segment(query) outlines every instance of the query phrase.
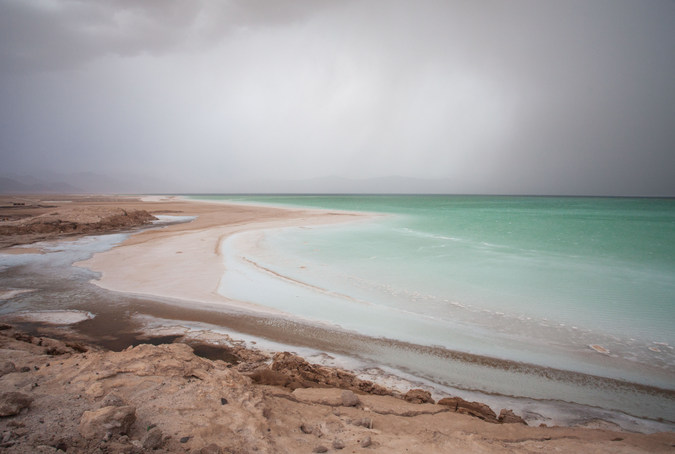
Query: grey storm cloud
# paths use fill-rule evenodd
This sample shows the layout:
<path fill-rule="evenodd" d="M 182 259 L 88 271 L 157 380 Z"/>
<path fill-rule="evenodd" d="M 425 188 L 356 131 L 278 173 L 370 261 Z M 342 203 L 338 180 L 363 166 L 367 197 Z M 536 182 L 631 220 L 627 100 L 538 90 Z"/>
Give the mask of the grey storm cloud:
<path fill-rule="evenodd" d="M 284 2 L 271 2 L 259 0 L 210 1 L 202 0 L 180 0 L 174 1 L 152 0 L 102 0 L 98 1 L 66 0 L 59 1 L 45 0 L 30 1 L 8 0 L 2 2 L 3 12 L 0 31 L 4 71 L 21 71 L 61 69 L 75 66 L 96 58 L 108 55 L 131 56 L 142 54 L 159 54 L 179 50 L 187 51 L 222 40 L 232 28 L 281 24 L 296 21 L 318 8 L 323 3 L 304 0 Z"/>
<path fill-rule="evenodd" d="M 675 159 L 675 3 L 670 1 L 403 1 L 262 1 L 0 0 L 0 150 L 4 173 L 37 175 L 88 171 L 109 175 L 130 175 L 163 181 L 163 190 L 216 191 L 251 190 L 252 181 L 313 179 L 321 192 L 321 177 L 372 178 L 399 176 L 442 182 L 433 188 L 449 192 L 675 195 L 672 163 Z"/>

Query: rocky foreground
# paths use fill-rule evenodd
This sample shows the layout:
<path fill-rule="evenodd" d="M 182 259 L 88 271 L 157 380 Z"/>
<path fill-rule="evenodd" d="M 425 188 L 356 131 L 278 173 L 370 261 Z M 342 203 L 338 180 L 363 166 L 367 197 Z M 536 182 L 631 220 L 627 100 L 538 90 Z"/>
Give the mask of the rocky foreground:
<path fill-rule="evenodd" d="M 124 230 L 145 225 L 157 219 L 145 210 L 129 210 L 112 206 L 85 206 L 61 204 L 52 205 L 38 200 L 32 200 L 28 202 L 15 202 L 0 200 L 0 248 L 75 235 L 106 233 Z"/>
<path fill-rule="evenodd" d="M 242 349 L 233 353 L 242 360 L 238 364 L 198 357 L 187 344 L 141 345 L 118 352 L 105 351 L 90 345 L 31 336 L 8 325 L 0 325 L 0 451 L 10 453 L 109 453 L 176 452 L 207 453 L 418 452 L 430 453 L 465 452 L 674 452 L 675 437 L 673 433 L 648 435 L 577 428 L 527 427 L 517 416 L 506 410 L 497 415 L 487 406 L 450 397 L 435 404 L 428 393 L 415 389 L 403 395 L 361 379 L 346 371 L 311 364 L 287 351 L 270 357 L 260 352 Z"/>

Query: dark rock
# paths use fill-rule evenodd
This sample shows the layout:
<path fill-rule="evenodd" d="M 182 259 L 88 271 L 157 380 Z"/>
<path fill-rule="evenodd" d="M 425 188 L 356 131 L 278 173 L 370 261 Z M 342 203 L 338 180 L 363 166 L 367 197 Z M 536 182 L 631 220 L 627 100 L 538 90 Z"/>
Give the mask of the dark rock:
<path fill-rule="evenodd" d="M 431 393 L 427 391 L 420 389 L 412 389 L 405 394 L 404 399 L 409 402 L 418 404 L 427 403 L 434 403 L 434 401 L 431 397 Z"/>
<path fill-rule="evenodd" d="M 498 423 L 497 417 L 490 407 L 485 404 L 478 402 L 470 402 L 458 397 L 450 397 L 439 400 L 438 404 L 450 407 L 456 412 L 473 416 L 489 422 Z"/>
<path fill-rule="evenodd" d="M 521 417 L 515 414 L 512 410 L 508 409 L 502 409 L 498 417 L 498 421 L 505 424 L 512 423 L 523 424 L 527 425 L 526 421 Z"/>
<path fill-rule="evenodd" d="M 0 362 L 0 376 L 3 376 L 9 373 L 15 372 L 16 371 L 16 367 L 14 363 L 10 361 L 4 361 Z"/>
<path fill-rule="evenodd" d="M 126 434 L 136 420 L 135 408 L 131 406 L 107 406 L 94 411 L 85 411 L 81 417 L 79 429 L 80 433 L 85 439 L 103 438 L 109 432 L 112 434 Z"/>
<path fill-rule="evenodd" d="M 303 424 L 300 426 L 300 430 L 305 434 L 310 434 L 313 432 L 313 428 L 311 426 L 304 424 Z"/>
<path fill-rule="evenodd" d="M 337 439 L 333 441 L 332 445 L 333 449 L 340 450 L 345 448 L 345 445 L 343 441 L 339 439 Z"/>
<path fill-rule="evenodd" d="M 361 439 L 361 444 L 360 442 L 361 447 L 366 448 L 372 445 L 372 441 L 370 436 L 366 436 L 362 441 Z"/>
<path fill-rule="evenodd" d="M 88 348 L 82 344 L 78 343 L 66 343 L 66 346 L 79 353 L 84 353 L 88 352 Z"/>
<path fill-rule="evenodd" d="M 33 343 L 32 342 L 34 338 L 32 335 L 26 333 L 18 332 L 13 335 L 16 340 L 29 343 Z"/>
<path fill-rule="evenodd" d="M 187 443 L 190 439 L 192 437 L 188 436 L 187 436 L 180 438 L 179 442 L 182 443 Z"/>
<path fill-rule="evenodd" d="M 342 401 L 342 405 L 347 407 L 351 407 L 359 405 L 360 401 L 358 397 L 352 391 L 348 390 L 343 390 L 341 396 Z"/>
<path fill-rule="evenodd" d="M 225 405 L 228 404 L 228 400 L 226 398 L 222 397 L 220 399 L 221 405 Z"/>
<path fill-rule="evenodd" d="M 64 347 L 60 346 L 53 346 L 45 348 L 45 354 L 52 356 L 56 356 L 61 355 L 68 353 L 69 353 L 69 350 Z"/>
<path fill-rule="evenodd" d="M 161 447 L 163 439 L 163 435 L 161 430 L 156 427 L 148 431 L 144 437 L 142 441 L 142 445 L 144 449 L 153 450 Z"/>
<path fill-rule="evenodd" d="M 54 447 L 57 451 L 60 450 L 64 452 L 67 452 L 68 446 L 66 442 L 62 440 L 58 442 Z"/>
<path fill-rule="evenodd" d="M 11 416 L 18 414 L 22 410 L 29 407 L 32 401 L 31 397 L 25 394 L 17 392 L 5 392 L 0 394 L 0 417 Z"/>
<path fill-rule="evenodd" d="M 13 327 L 10 325 L 6 324 L 2 323 L 1 325 L 0 323 L 0 331 L 7 330 L 11 329 Z"/>
<path fill-rule="evenodd" d="M 30 367 L 26 366 L 24 366 L 20 368 L 20 372 L 24 373 L 29 372 L 30 372 Z"/>
<path fill-rule="evenodd" d="M 328 448 L 322 445 L 319 445 L 313 449 L 313 453 L 324 453 L 328 451 Z"/>

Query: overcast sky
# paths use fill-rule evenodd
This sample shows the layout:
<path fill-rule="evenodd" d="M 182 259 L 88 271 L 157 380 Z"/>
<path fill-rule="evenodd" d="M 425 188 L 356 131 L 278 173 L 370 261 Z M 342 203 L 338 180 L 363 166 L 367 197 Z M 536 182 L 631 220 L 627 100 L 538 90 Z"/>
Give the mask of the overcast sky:
<path fill-rule="evenodd" d="M 675 0 L 456 1 L 333 0 L 0 0 L 0 174 L 38 175 L 87 171 L 176 182 L 173 190 L 210 191 L 229 190 L 241 181 L 310 179 L 324 177 L 367 178 L 395 176 L 445 180 L 448 193 L 487 193 L 675 195 Z"/>

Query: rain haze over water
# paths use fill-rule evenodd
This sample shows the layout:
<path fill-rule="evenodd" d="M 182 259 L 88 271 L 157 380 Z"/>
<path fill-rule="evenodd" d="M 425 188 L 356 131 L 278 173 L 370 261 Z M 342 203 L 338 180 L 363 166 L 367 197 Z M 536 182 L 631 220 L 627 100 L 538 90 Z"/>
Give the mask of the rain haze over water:
<path fill-rule="evenodd" d="M 672 158 L 675 148 L 675 4 L 671 1 L 435 1 L 262 1 L 216 0 L 135 1 L 0 0 L 0 144 L 2 189 L 59 182 L 70 185 L 47 187 L 120 192 L 392 192 L 529 194 L 675 195 Z"/>

